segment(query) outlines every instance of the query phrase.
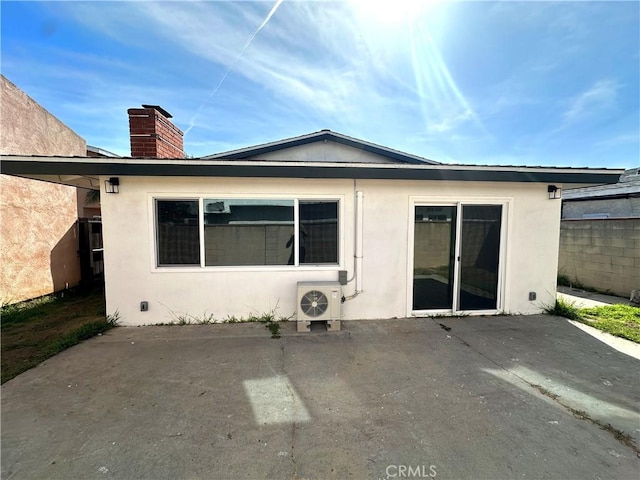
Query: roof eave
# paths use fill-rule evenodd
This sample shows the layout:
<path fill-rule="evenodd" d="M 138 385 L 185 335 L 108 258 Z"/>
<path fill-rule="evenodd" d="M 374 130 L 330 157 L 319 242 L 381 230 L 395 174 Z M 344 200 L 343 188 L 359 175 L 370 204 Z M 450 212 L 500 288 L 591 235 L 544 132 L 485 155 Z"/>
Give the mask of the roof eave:
<path fill-rule="evenodd" d="M 30 178 L 77 176 L 95 179 L 99 176 L 174 176 L 296 178 L 414 180 L 504 182 L 533 182 L 563 184 L 598 185 L 616 183 L 622 170 L 600 169 L 565 169 L 538 167 L 514 167 L 449 165 L 443 164 L 401 165 L 282 162 L 254 162 L 192 159 L 134 159 L 128 158 L 32 157 L 6 156 L 2 159 L 2 173 Z"/>

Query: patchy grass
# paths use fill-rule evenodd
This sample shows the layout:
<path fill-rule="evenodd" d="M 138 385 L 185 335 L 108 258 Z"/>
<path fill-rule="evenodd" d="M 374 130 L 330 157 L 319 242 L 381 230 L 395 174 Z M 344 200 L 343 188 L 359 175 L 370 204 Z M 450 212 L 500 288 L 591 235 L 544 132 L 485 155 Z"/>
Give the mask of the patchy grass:
<path fill-rule="evenodd" d="M 611 305 L 580 309 L 581 322 L 616 336 L 640 343 L 640 307 L 617 304 Z"/>
<path fill-rule="evenodd" d="M 638 343 L 640 343 L 640 307 L 618 304 L 587 308 L 578 308 L 573 303 L 561 299 L 557 299 L 555 305 L 545 308 L 545 313 L 563 317 L 580 322 L 619 337 Z"/>
<path fill-rule="evenodd" d="M 3 383 L 62 351 L 80 342 L 103 332 L 115 326 L 118 321 L 118 314 L 109 317 L 105 316 L 105 306 L 103 291 L 94 291 L 89 293 L 67 293 L 63 296 L 52 295 L 14 305 L 5 306 L 0 309 L 1 321 L 0 325 L 1 337 L 1 382 Z"/>

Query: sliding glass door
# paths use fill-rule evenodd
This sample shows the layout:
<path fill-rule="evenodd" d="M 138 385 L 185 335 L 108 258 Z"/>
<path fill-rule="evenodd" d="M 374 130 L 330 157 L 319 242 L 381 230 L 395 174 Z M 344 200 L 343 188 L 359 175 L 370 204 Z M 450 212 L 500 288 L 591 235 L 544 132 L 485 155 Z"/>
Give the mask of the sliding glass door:
<path fill-rule="evenodd" d="M 413 311 L 465 311 L 494 310 L 498 309 L 498 285 L 502 220 L 502 205 L 460 204 L 453 205 L 416 205 L 414 221 L 413 281 L 412 306 Z"/>

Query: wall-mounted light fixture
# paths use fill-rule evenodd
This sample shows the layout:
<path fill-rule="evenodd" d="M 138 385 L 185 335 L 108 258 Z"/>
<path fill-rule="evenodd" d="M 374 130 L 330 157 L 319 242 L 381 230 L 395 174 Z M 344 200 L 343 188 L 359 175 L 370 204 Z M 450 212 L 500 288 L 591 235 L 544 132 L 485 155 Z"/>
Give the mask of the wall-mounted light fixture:
<path fill-rule="evenodd" d="M 115 194 L 119 193 L 119 186 L 120 182 L 118 177 L 112 177 L 107 180 L 105 180 L 105 192 L 108 193 L 115 193 Z"/>
<path fill-rule="evenodd" d="M 548 198 L 551 199 L 557 199 L 561 198 L 561 188 L 560 188 L 555 185 L 548 185 L 547 192 L 548 190 Z"/>

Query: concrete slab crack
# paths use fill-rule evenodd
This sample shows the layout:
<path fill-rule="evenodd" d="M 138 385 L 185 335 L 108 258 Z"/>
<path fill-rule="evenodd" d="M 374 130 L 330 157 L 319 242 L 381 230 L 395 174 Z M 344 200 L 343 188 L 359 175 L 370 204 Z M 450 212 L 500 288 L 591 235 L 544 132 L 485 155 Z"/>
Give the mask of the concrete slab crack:
<path fill-rule="evenodd" d="M 617 441 L 633 450 L 640 459 L 640 449 L 632 437 L 632 436 L 617 428 L 608 423 L 603 422 L 590 416 L 586 411 L 576 409 L 561 399 L 561 396 L 552 392 L 546 388 L 530 381 L 508 368 L 499 363 L 474 347 L 454 333 L 453 334 L 452 328 L 442 323 L 436 322 L 440 327 L 446 331 L 448 336 L 454 338 L 462 344 L 490 362 L 501 370 L 517 378 L 546 397 L 552 400 L 562 407 L 576 418 L 587 421 L 597 426 L 612 435 Z"/>
<path fill-rule="evenodd" d="M 573 408 L 573 407 L 562 401 L 560 396 L 539 385 L 531 383 L 524 379 L 521 379 L 526 383 L 563 407 L 577 418 L 588 421 L 614 436 L 619 442 L 630 448 L 640 457 L 640 450 L 633 440 L 631 436 L 607 423 L 602 422 L 589 416 L 587 412 Z"/>
<path fill-rule="evenodd" d="M 296 438 L 297 424 L 296 420 L 298 413 L 297 397 L 288 382 L 286 385 L 292 400 L 293 414 L 293 420 L 291 426 L 291 438 L 290 457 L 292 465 L 292 472 L 291 479 L 297 479 L 296 446 Z M 281 367 L 283 374 L 286 375 L 286 356 L 285 345 L 280 346 L 282 360 Z"/>

